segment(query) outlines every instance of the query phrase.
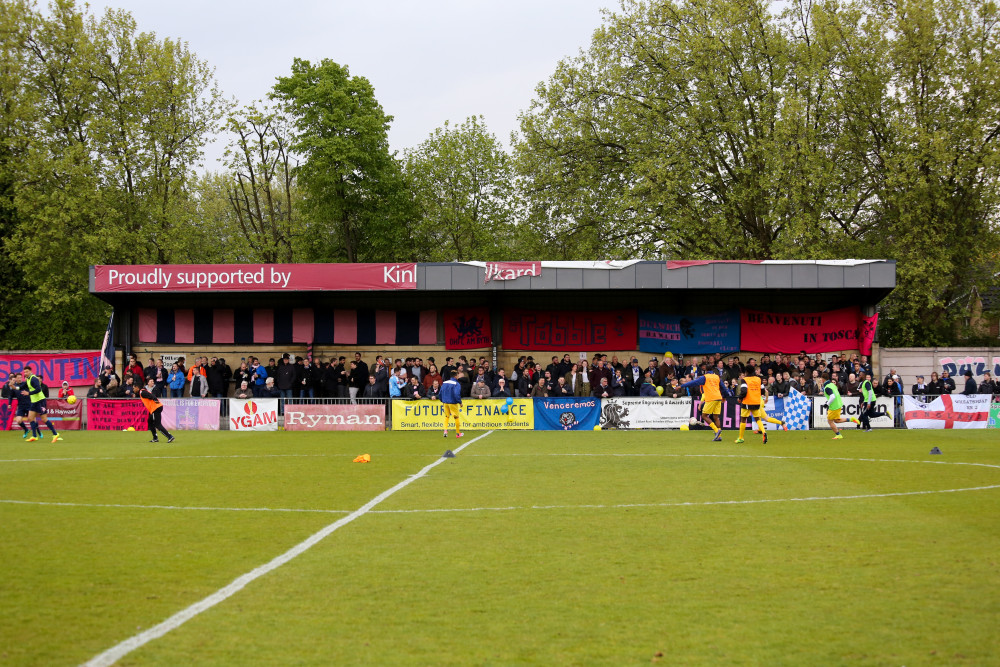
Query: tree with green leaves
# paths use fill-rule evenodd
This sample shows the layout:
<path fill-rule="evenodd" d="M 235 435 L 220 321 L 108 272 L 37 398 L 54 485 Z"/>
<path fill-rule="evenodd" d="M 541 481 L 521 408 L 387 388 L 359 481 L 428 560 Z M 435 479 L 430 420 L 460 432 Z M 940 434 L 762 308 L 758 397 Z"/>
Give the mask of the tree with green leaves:
<path fill-rule="evenodd" d="M 416 202 L 418 214 L 413 230 L 413 245 L 418 257 L 425 261 L 464 261 L 472 259 L 504 259 L 513 257 L 517 207 L 512 161 L 494 135 L 488 132 L 482 117 L 472 116 L 456 128 L 446 122 L 415 148 L 405 153 L 405 173 Z"/>
<path fill-rule="evenodd" d="M 315 65 L 306 60 L 294 59 L 290 76 L 280 77 L 271 92 L 272 99 L 279 101 L 296 130 L 291 148 L 302 159 L 294 172 L 302 194 L 305 217 L 303 234 L 311 243 L 305 252 L 317 261 L 393 261 L 406 246 L 412 209 L 405 187 L 399 162 L 389 150 L 388 131 L 391 120 L 376 99 L 371 83 L 363 77 L 351 75 L 348 68 L 326 59 Z"/>
<path fill-rule="evenodd" d="M 780 10 L 764 0 L 625 0 L 620 13 L 608 14 L 587 52 L 561 63 L 551 78 L 537 88 L 538 98 L 521 118 L 521 138 L 516 147 L 518 169 L 528 183 L 529 222 L 554 254 L 567 245 L 583 254 L 621 257 L 752 258 L 888 257 L 898 259 L 899 287 L 884 306 L 883 341 L 899 344 L 935 343 L 949 335 L 956 315 L 948 306 L 989 268 L 988 253 L 997 247 L 997 143 L 1000 87 L 996 6 L 987 0 L 815 2 L 798 0 Z"/>
<path fill-rule="evenodd" d="M 239 226 L 243 242 L 249 245 L 260 262 L 275 263 L 291 263 L 293 259 L 293 238 L 297 231 L 296 190 L 290 146 L 292 140 L 287 121 L 281 113 L 271 109 L 260 109 L 253 105 L 231 114 L 225 127 L 234 138 L 225 154 L 231 174 L 227 189 L 227 196 L 231 210 Z"/>
<path fill-rule="evenodd" d="M 5 216 L 15 222 L 3 241 L 3 253 L 24 270 L 24 297 L 14 319 L 26 322 L 19 330 L 6 332 L 19 346 L 64 347 L 70 345 L 91 345 L 106 324 L 107 306 L 87 293 L 87 268 L 92 264 L 189 261 L 188 231 L 198 222 L 190 218 L 190 182 L 208 135 L 214 131 L 225 104 L 214 85 L 209 68 L 180 43 L 137 32 L 135 22 L 126 12 L 109 11 L 99 19 L 79 11 L 72 0 L 56 0 L 44 16 L 30 2 L 0 0 L 1 71 L 18 73 L 15 85 L 0 81 L 4 103 L 0 110 L 0 142 L 9 153 L 0 157 L 0 183 L 8 184 Z"/>

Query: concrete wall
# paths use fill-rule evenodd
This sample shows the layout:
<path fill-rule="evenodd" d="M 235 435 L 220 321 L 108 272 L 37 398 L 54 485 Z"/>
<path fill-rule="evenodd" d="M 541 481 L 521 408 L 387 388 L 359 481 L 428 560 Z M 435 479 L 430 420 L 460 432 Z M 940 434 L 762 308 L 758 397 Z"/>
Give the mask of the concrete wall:
<path fill-rule="evenodd" d="M 901 378 L 904 387 L 909 388 L 915 381 L 915 377 L 918 373 L 924 375 L 926 380 L 930 381 L 930 373 L 935 371 L 940 375 L 943 370 L 948 370 L 961 388 L 960 379 L 967 370 L 972 370 L 977 382 L 983 380 L 983 374 L 988 371 L 995 380 L 1000 374 L 1000 347 L 963 347 L 961 348 L 880 348 L 880 359 L 881 372 L 883 376 L 894 368 Z"/>

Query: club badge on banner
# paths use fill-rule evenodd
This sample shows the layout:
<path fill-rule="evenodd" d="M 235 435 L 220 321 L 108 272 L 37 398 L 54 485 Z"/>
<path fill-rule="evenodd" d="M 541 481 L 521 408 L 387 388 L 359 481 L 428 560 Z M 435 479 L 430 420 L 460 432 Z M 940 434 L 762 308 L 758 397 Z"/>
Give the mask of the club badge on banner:
<path fill-rule="evenodd" d="M 938 396 L 930 403 L 919 402 L 912 396 L 907 395 L 903 396 L 904 417 L 907 428 L 916 429 L 980 429 L 987 428 L 991 406 L 991 396 L 987 394 L 963 395 L 946 395 Z"/>
<path fill-rule="evenodd" d="M 286 403 L 284 411 L 284 427 L 286 431 L 384 431 L 386 408 L 384 404 L 302 404 Z"/>
<path fill-rule="evenodd" d="M 234 431 L 277 431 L 278 425 L 278 398 L 266 398 L 264 399 L 229 399 L 229 430 Z"/>
<path fill-rule="evenodd" d="M 220 417 L 221 399 L 160 399 L 164 406 L 162 417 L 162 422 L 167 431 L 180 430 L 220 430 Z"/>
<path fill-rule="evenodd" d="M 533 399 L 515 399 L 508 405 L 504 399 L 484 399 L 480 400 L 464 399 L 460 410 L 463 430 L 487 430 L 496 429 L 519 430 L 533 430 L 535 426 Z M 392 400 L 391 404 L 392 430 L 443 430 L 445 425 L 444 406 L 439 400 Z"/>
<path fill-rule="evenodd" d="M 535 430 L 592 430 L 598 425 L 600 418 L 600 399 L 582 397 L 574 398 L 553 397 L 555 398 L 534 398 Z"/>
<path fill-rule="evenodd" d="M 131 427 L 137 430 L 143 430 L 147 429 L 148 412 L 142 402 L 137 399 L 86 399 L 87 430 L 123 430 Z"/>
<path fill-rule="evenodd" d="M 601 413 L 600 424 L 602 428 L 629 429 L 677 429 L 688 422 L 691 414 L 692 398 L 612 398 L 601 400 Z"/>
<path fill-rule="evenodd" d="M 894 428 L 894 399 L 890 397 L 877 397 L 875 413 L 869 416 L 872 428 Z M 814 398 L 813 428 L 828 428 L 827 416 L 829 410 L 824 398 Z M 844 403 L 841 413 L 843 417 L 860 417 L 861 411 L 861 406 L 855 397 L 844 397 Z M 839 427 L 844 429 L 844 424 Z M 849 428 L 855 428 L 851 424 Z"/>
<path fill-rule="evenodd" d="M 987 428 L 1000 428 L 1000 402 L 993 402 L 990 406 L 990 410 L 988 424 Z"/>

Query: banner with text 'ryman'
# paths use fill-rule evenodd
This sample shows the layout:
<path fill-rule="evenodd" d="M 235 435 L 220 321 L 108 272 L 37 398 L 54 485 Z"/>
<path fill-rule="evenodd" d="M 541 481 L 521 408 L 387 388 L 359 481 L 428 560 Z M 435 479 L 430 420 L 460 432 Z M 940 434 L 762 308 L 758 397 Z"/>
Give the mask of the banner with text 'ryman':
<path fill-rule="evenodd" d="M 496 429 L 533 430 L 535 426 L 533 399 L 514 399 L 511 405 L 507 405 L 505 399 L 464 399 L 460 409 L 462 430 L 487 430 Z M 391 401 L 392 430 L 443 430 L 445 426 L 444 404 L 436 400 L 404 400 L 398 399 Z"/>

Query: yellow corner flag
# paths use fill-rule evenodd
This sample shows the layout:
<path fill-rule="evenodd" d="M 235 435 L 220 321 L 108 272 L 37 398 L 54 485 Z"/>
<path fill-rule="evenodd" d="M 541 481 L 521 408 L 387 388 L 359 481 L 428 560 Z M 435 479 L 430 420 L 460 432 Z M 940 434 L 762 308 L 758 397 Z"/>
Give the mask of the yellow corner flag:
<path fill-rule="evenodd" d="M 367 463 L 371 461 L 371 456 L 368 454 L 363 454 L 356 457 L 352 462 L 359 463 Z"/>

